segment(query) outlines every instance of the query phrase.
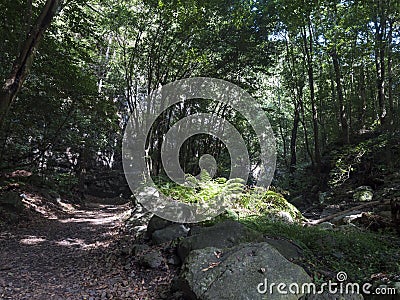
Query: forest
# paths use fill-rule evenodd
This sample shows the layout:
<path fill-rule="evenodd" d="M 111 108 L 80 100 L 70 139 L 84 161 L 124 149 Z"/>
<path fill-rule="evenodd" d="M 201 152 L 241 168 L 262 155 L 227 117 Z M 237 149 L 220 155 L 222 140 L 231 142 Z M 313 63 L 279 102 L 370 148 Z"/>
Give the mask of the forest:
<path fill-rule="evenodd" d="M 1 25 L 0 66 L 0 299 L 364 299 L 399 299 L 400 289 L 400 32 L 400 2 L 393 0 L 144 0 L 2 0 L 0 4 Z M 342 285 L 348 283 L 352 291 L 323 289 L 328 282 Z M 289 286 L 285 293 L 266 282 Z M 293 285 L 308 284 L 307 289 L 290 290 Z"/>

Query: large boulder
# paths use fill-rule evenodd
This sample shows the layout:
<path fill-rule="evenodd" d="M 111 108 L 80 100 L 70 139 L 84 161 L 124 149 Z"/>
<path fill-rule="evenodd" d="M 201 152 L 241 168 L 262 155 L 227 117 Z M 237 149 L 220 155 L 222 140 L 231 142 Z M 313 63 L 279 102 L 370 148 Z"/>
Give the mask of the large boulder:
<path fill-rule="evenodd" d="M 281 238 L 266 238 L 265 241 L 267 242 L 275 248 L 282 255 L 287 259 L 290 261 L 297 260 L 304 257 L 303 249 L 302 248 L 291 241 Z"/>
<path fill-rule="evenodd" d="M 155 231 L 163 229 L 170 225 L 174 224 L 174 223 L 170 221 L 157 216 L 158 215 L 153 215 L 149 221 L 147 227 L 147 234 L 150 238 Z"/>
<path fill-rule="evenodd" d="M 186 299 L 212 300 L 217 299 L 222 300 L 226 299 L 247 300 L 267 299 L 272 300 L 282 299 L 287 300 L 296 300 L 303 295 L 301 292 L 301 284 L 313 282 L 309 275 L 299 266 L 289 261 L 284 257 L 272 246 L 266 242 L 260 243 L 249 243 L 241 244 L 230 249 L 225 249 L 210 247 L 191 251 L 182 269 L 177 287 L 184 292 Z M 296 283 L 300 285 L 300 290 L 298 294 L 293 294 L 289 292 L 286 294 L 279 294 L 276 285 L 281 283 L 286 285 L 286 291 L 289 291 L 288 286 Z M 275 287 L 270 294 L 270 288 L 274 282 Z"/>
<path fill-rule="evenodd" d="M 172 241 L 178 238 L 185 237 L 186 237 L 189 231 L 189 228 L 185 227 L 184 225 L 178 224 L 174 224 L 162 229 L 154 231 L 151 237 L 154 244 L 161 244 L 163 243 Z"/>
<path fill-rule="evenodd" d="M 208 247 L 214 247 L 222 249 L 230 248 L 241 243 L 259 241 L 263 240 L 262 234 L 250 229 L 239 222 L 228 220 L 209 227 L 204 227 L 191 231 L 192 235 L 182 240 L 177 247 L 177 251 L 179 256 L 183 262 L 192 250 L 201 249 Z"/>

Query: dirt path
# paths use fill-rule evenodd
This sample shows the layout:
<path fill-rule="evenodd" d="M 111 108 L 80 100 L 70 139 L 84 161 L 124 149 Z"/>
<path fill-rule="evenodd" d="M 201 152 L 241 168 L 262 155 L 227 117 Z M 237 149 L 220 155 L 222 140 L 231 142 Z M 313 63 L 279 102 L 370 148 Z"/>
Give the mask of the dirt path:
<path fill-rule="evenodd" d="M 56 219 L 46 219 L 39 223 L 28 224 L 27 228 L 18 228 L 8 232 L 0 232 L 0 299 L 91 299 L 154 299 L 144 286 L 151 284 L 146 278 L 146 272 L 137 268 L 134 261 L 128 258 L 115 257 L 109 246 L 114 245 L 121 222 L 121 217 L 129 208 L 125 205 L 107 205 L 97 204 L 85 209 L 73 209 L 65 215 Z"/>

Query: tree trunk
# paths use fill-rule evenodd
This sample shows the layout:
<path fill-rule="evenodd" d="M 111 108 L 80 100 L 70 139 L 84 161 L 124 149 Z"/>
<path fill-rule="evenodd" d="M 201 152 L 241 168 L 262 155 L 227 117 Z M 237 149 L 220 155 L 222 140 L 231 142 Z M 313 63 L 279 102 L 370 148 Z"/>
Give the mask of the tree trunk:
<path fill-rule="evenodd" d="M 361 106 L 359 111 L 360 129 L 365 129 L 366 127 L 365 123 L 366 119 L 367 105 L 367 97 L 365 81 L 364 65 L 361 66 L 361 67 L 359 83 L 360 87 L 359 89 L 360 89 L 359 93 L 360 93 Z"/>
<path fill-rule="evenodd" d="M 380 0 L 378 6 L 377 19 L 375 22 L 375 55 L 376 77 L 376 82 L 377 96 L 379 112 L 379 118 L 381 125 L 385 124 L 387 113 L 386 109 L 385 96 L 385 46 L 384 37 L 386 29 L 386 22 L 383 4 Z"/>
<path fill-rule="evenodd" d="M 389 110 L 388 114 L 389 118 L 389 124 L 393 126 L 394 120 L 394 113 L 393 92 L 393 73 L 392 68 L 393 60 L 392 56 L 393 40 L 393 20 L 390 20 L 389 24 L 388 43 L 387 65 L 388 88 L 388 100 Z"/>
<path fill-rule="evenodd" d="M 309 138 L 307 126 L 305 118 L 305 113 L 304 104 L 302 100 L 299 104 L 300 104 L 301 117 L 300 121 L 302 124 L 304 135 L 304 142 L 306 151 L 310 159 L 313 166 L 315 165 L 314 160 L 314 156 L 313 158 L 312 152 L 310 148 Z"/>
<path fill-rule="evenodd" d="M 40 14 L 36 22 L 32 27 L 28 34 L 26 39 L 23 43 L 18 57 L 14 62 L 11 73 L 7 77 L 0 91 L 0 127 L 2 126 L 5 117 L 12 103 L 15 99 L 23 84 L 31 68 L 35 53 L 39 43 L 42 38 L 44 33 L 49 26 L 53 18 L 61 4 L 61 0 L 47 0 L 47 1 Z"/>
<path fill-rule="evenodd" d="M 307 41 L 306 29 L 303 26 L 302 37 L 303 37 L 304 49 L 306 57 L 307 69 L 309 86 L 310 92 L 310 96 L 312 112 L 312 117 L 314 136 L 314 153 L 315 165 L 317 172 L 320 170 L 321 162 L 320 150 L 319 141 L 319 135 L 318 114 L 316 105 L 315 94 L 314 78 L 313 61 L 312 53 L 313 49 L 312 44 L 313 43 L 312 38 L 311 24 L 309 23 L 308 25 L 309 41 Z"/>
<path fill-rule="evenodd" d="M 295 103 L 294 114 L 292 132 L 291 130 L 290 149 L 290 166 L 289 170 L 291 174 L 295 171 L 297 162 L 297 148 L 296 150 L 297 138 L 298 128 L 300 120 L 299 106 L 298 103 Z"/>
<path fill-rule="evenodd" d="M 290 145 L 290 157 L 289 172 L 294 173 L 296 169 L 297 161 L 297 141 L 298 129 L 300 121 L 300 115 L 302 99 L 302 90 L 304 85 L 300 82 L 303 82 L 298 77 L 298 75 L 294 73 L 295 65 L 295 58 L 293 52 L 294 51 L 290 51 L 289 44 L 289 35 L 285 40 L 287 60 L 287 64 L 291 73 L 295 79 L 295 86 L 292 87 L 292 91 L 297 95 L 293 99 L 294 110 L 293 125 L 291 132 Z"/>
<path fill-rule="evenodd" d="M 336 49 L 335 49 L 331 51 L 330 55 L 331 55 L 334 68 L 335 76 L 336 88 L 338 101 L 339 111 L 339 117 L 341 128 L 343 141 L 347 144 L 350 142 L 349 139 L 349 128 L 346 113 L 346 109 L 344 103 L 343 91 L 341 81 L 341 74 L 339 60 L 337 54 Z"/>

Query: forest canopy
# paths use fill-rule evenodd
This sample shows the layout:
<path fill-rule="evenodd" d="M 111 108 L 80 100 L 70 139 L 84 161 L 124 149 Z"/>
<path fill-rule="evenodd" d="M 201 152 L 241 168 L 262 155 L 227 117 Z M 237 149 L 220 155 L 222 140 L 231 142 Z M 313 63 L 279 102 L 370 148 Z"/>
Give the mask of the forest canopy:
<path fill-rule="evenodd" d="M 7 1 L 0 3 L 1 25 L 0 74 L 3 86 L 0 100 L 1 126 L 0 167 L 4 170 L 23 168 L 34 170 L 45 176 L 64 176 L 77 185 L 87 170 L 121 169 L 121 141 L 128 117 L 140 101 L 155 89 L 179 79 L 197 76 L 220 78 L 233 83 L 249 92 L 263 108 L 275 132 L 278 154 L 278 169 L 284 172 L 294 172 L 297 168 L 310 165 L 317 170 L 323 168 L 322 154 L 334 144 L 350 144 L 361 134 L 377 130 L 393 132 L 399 127 L 399 116 L 400 2 L 389 0 L 344 1 L 292 1 L 282 0 L 260 1 L 80 1 Z M 169 108 L 158 118 L 148 142 L 148 154 L 152 161 L 151 170 L 154 176 L 164 175 L 160 159 L 162 138 L 176 121 L 188 115 L 200 112 L 212 112 L 232 123 L 245 138 L 252 163 L 256 166 L 259 161 L 259 148 L 253 132 L 244 116 L 218 101 L 193 100 Z M 199 173 L 198 160 L 206 152 L 218 158 L 217 176 L 227 176 L 229 154 L 221 141 L 212 136 L 195 135 L 183 144 L 180 162 L 185 173 Z"/>

